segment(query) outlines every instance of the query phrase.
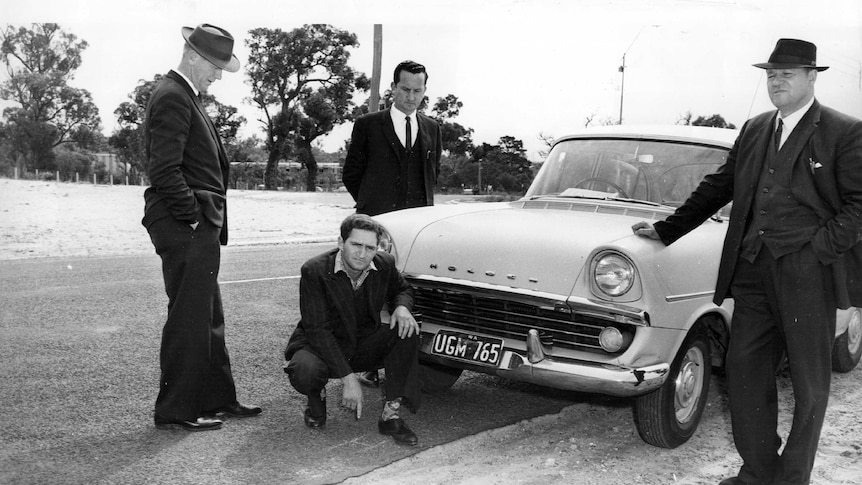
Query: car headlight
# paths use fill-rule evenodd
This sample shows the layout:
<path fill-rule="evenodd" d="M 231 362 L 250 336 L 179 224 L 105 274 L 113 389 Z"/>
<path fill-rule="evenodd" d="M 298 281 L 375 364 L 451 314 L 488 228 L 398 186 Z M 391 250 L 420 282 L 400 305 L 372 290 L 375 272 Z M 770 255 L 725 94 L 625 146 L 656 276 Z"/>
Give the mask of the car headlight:
<path fill-rule="evenodd" d="M 394 257 L 397 262 L 398 258 L 398 255 L 396 246 L 393 238 L 389 232 L 384 229 L 384 234 L 379 238 L 378 245 L 378 251 L 385 252 L 390 254 Z"/>
<path fill-rule="evenodd" d="M 598 290 L 607 295 L 613 297 L 617 297 L 625 294 L 631 289 L 634 283 L 636 273 L 634 267 L 631 262 L 620 254 L 612 253 L 605 253 L 598 258 L 594 267 L 593 276 L 595 284 Z"/>

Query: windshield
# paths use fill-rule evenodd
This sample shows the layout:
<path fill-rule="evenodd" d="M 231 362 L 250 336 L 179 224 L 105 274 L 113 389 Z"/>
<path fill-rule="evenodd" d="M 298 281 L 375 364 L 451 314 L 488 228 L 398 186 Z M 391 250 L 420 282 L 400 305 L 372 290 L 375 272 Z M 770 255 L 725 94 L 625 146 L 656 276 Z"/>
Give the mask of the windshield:
<path fill-rule="evenodd" d="M 530 197 L 549 195 L 565 197 L 591 197 L 636 199 L 675 207 L 681 205 L 706 175 L 716 171 L 726 161 L 727 149 L 667 141 L 653 141 L 618 139 L 577 139 L 560 142 L 555 145 L 526 195 Z"/>

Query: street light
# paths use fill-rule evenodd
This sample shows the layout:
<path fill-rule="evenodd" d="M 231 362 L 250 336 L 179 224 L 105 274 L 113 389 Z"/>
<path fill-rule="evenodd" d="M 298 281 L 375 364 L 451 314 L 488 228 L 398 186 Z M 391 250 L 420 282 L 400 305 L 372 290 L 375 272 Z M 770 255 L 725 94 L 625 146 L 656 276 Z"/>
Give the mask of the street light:
<path fill-rule="evenodd" d="M 625 51 L 622 56 L 621 64 L 619 68 L 619 72 L 622 73 L 621 87 L 620 104 L 619 124 L 622 125 L 623 113 L 623 98 L 624 94 L 625 72 L 625 61 L 626 55 L 630 49 L 631 49 L 642 32 L 646 27 L 660 27 L 660 25 L 655 24 L 651 25 L 646 25 L 642 26 L 627 49 Z"/>

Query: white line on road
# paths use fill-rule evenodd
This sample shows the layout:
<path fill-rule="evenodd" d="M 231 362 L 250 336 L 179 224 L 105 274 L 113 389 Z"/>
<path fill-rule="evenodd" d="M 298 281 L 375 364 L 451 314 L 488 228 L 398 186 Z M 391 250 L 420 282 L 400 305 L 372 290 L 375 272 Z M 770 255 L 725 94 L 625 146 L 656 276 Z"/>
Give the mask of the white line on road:
<path fill-rule="evenodd" d="M 262 278 L 228 281 L 220 281 L 219 284 L 222 285 L 240 283 L 258 282 L 265 281 L 281 280 L 292 279 L 297 279 L 301 276 L 297 275 L 295 276 L 288 276 L 278 277 Z"/>

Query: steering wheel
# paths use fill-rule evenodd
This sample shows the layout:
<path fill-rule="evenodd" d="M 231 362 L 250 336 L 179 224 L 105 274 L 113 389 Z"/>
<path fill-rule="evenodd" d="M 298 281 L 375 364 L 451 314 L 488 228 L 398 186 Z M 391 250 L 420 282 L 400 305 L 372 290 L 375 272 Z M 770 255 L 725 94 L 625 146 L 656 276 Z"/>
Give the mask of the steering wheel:
<path fill-rule="evenodd" d="M 590 182 L 598 182 L 605 185 L 609 188 L 614 189 L 618 192 L 619 196 L 623 198 L 630 198 L 628 194 L 617 184 L 607 180 L 597 177 L 591 177 L 582 180 L 575 185 L 575 188 L 587 188 L 583 186 Z"/>

